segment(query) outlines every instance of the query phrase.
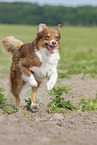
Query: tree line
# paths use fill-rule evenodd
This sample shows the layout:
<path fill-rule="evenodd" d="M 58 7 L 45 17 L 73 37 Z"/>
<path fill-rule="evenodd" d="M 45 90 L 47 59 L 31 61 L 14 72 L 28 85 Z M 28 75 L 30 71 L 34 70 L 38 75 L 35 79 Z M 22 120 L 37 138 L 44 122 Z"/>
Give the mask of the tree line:
<path fill-rule="evenodd" d="M 26 3 L 0 3 L 0 23 L 3 24 L 22 24 L 37 25 L 40 23 L 45 23 L 48 25 L 56 25 L 60 23 L 63 25 L 70 25 L 77 26 L 75 25 L 90 26 L 96 26 L 97 24 L 97 7 L 88 6 L 78 7 L 73 8 L 75 7 L 56 6 L 48 6 L 50 5 L 39 6 L 38 4 Z"/>

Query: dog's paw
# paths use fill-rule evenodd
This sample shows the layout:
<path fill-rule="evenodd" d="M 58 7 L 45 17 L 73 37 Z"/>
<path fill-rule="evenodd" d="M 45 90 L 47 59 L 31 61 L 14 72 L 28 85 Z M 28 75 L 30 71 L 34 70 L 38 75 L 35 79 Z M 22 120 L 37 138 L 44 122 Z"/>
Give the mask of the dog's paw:
<path fill-rule="evenodd" d="M 31 105 L 31 107 L 30 107 L 33 111 L 37 111 L 38 110 L 38 106 L 40 105 L 37 104 L 32 102 Z"/>
<path fill-rule="evenodd" d="M 47 82 L 47 90 L 52 90 L 54 86 L 54 83 L 52 82 Z"/>

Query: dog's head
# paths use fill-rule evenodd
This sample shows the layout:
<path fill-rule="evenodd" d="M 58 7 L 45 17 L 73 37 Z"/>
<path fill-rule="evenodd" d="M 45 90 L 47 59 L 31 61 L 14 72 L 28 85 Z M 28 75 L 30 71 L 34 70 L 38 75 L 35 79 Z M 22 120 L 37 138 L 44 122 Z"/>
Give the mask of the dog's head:
<path fill-rule="evenodd" d="M 59 50 L 60 45 L 59 41 L 61 37 L 60 33 L 60 29 L 61 25 L 60 23 L 55 30 L 53 30 L 47 29 L 49 28 L 45 25 L 47 24 L 39 24 L 38 28 L 37 37 L 37 44 L 38 50 L 40 50 L 44 48 L 46 48 L 51 54 L 54 53 L 55 50 Z"/>

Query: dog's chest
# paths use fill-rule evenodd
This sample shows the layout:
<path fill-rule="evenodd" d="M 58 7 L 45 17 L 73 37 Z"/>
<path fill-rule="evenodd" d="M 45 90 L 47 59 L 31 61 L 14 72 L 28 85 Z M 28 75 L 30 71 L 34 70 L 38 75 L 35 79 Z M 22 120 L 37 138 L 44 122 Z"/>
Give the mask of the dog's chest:
<path fill-rule="evenodd" d="M 35 66 L 28 69 L 34 73 L 37 80 L 44 79 L 47 77 L 49 78 L 53 72 L 57 71 L 57 67 L 58 61 L 60 58 L 59 54 L 60 53 L 56 52 L 53 54 L 48 54 L 47 50 L 43 49 L 42 51 L 36 51 L 36 54 L 39 58 L 42 64 L 41 67 L 35 67 Z"/>

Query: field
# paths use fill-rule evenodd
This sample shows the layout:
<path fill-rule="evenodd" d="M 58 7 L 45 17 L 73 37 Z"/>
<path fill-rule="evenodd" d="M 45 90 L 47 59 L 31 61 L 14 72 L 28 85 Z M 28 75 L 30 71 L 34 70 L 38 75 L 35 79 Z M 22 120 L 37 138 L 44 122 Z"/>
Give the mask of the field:
<path fill-rule="evenodd" d="M 5 104 L 0 106 L 0 145 L 14 145 L 18 144 L 18 145 L 22 144 L 24 145 L 28 144 L 37 145 L 59 145 L 57 144 L 64 145 L 97 145 L 97 99 L 96 101 L 97 93 L 97 27 L 61 27 L 61 35 L 62 37 L 60 43 L 61 43 L 60 54 L 61 58 L 59 62 L 58 69 L 59 78 L 53 95 L 47 91 L 45 85 L 46 81 L 42 84 L 38 91 L 38 99 L 39 107 L 37 112 L 33 112 L 29 111 L 25 108 L 26 103 L 25 103 L 24 99 L 28 99 L 31 95 L 31 89 L 28 85 L 24 88 L 21 94 L 21 104 L 20 108 L 18 112 L 12 114 L 4 113 L 1 108 L 8 104 L 14 105 L 14 98 L 9 91 L 9 87 L 8 80 L 11 61 L 11 55 L 6 53 L 0 44 L 0 94 L 3 94 L 6 98 Z M 30 42 L 34 39 L 37 32 L 37 26 L 9 25 L 0 25 L 0 40 L 7 36 L 13 36 L 18 39 L 22 40 L 25 43 Z M 54 96 L 58 96 L 60 100 L 60 92 L 62 92 L 61 97 L 63 97 L 65 101 L 64 109 L 60 107 L 55 109 L 56 105 L 47 107 L 48 104 Z M 51 29 L 55 29 L 57 27 L 50 27 Z M 65 86 L 65 91 L 61 89 Z M 68 100 L 70 100 L 70 104 L 68 106 Z M 61 103 L 64 103 L 63 99 Z M 75 106 L 79 109 L 74 108 Z M 66 111 L 67 105 L 68 107 Z"/>

